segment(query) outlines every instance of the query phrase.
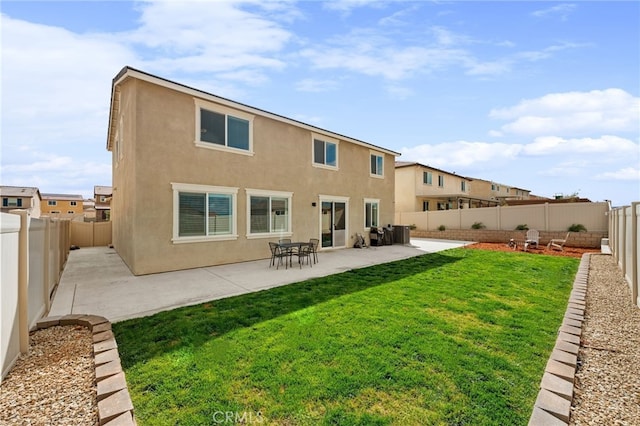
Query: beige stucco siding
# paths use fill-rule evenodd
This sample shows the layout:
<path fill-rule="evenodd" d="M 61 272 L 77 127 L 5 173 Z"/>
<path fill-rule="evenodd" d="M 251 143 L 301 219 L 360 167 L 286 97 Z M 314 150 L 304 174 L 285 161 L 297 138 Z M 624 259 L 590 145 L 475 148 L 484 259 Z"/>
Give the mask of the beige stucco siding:
<path fill-rule="evenodd" d="M 114 228 L 114 245 L 134 274 L 142 274 L 269 258 L 268 241 L 277 241 L 278 235 L 273 234 L 268 238 L 247 237 L 247 190 L 266 190 L 292 193 L 290 212 L 292 216 L 292 240 L 306 240 L 320 237 L 320 195 L 326 195 L 349 198 L 348 232 L 346 246 L 351 246 L 356 232 L 364 233 L 364 198 L 380 199 L 380 224 L 393 223 L 394 207 L 394 155 L 380 153 L 384 158 L 384 179 L 371 177 L 369 173 L 371 148 L 338 139 L 339 170 L 329 170 L 312 166 L 312 134 L 310 130 L 257 114 L 252 117 L 253 152 L 249 155 L 196 146 L 196 99 L 189 94 L 139 80 L 130 79 L 120 84 L 121 98 L 121 112 L 124 118 L 123 158 L 113 170 L 114 197 L 112 205 Z M 174 193 L 171 183 L 237 188 L 237 238 L 233 240 L 178 243 L 172 241 L 174 217 Z"/>

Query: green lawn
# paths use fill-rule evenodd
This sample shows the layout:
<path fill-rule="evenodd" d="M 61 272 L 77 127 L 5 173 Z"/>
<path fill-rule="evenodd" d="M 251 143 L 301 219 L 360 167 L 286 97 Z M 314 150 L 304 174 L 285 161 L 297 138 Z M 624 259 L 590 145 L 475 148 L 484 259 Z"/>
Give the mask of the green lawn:
<path fill-rule="evenodd" d="M 113 325 L 139 425 L 226 424 L 236 420 L 259 424 L 309 425 L 322 424 L 349 425 L 446 425 L 527 425 L 540 380 L 560 326 L 579 260 L 572 258 L 463 249 L 455 249 L 352 271 L 264 291 L 170 311 Z"/>

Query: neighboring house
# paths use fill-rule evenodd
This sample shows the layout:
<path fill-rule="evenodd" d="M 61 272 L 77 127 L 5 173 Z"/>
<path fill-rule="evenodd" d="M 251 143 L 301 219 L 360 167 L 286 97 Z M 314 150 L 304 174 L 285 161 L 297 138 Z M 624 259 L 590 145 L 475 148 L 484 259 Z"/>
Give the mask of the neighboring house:
<path fill-rule="evenodd" d="M 352 247 L 356 232 L 368 236 L 369 227 L 394 222 L 394 164 L 396 152 L 275 114 L 223 98 L 131 68 L 126 67 L 113 79 L 107 147 L 112 153 L 113 196 L 111 202 L 114 247 L 135 275 L 270 258 L 269 243 L 284 238 L 300 241 L 319 238 L 322 250 Z"/>
<path fill-rule="evenodd" d="M 49 194 L 41 193 L 42 203 L 41 209 L 42 211 L 42 216 L 46 216 L 54 218 L 65 219 L 80 220 L 84 218 L 84 200 L 82 195 L 68 194 Z"/>
<path fill-rule="evenodd" d="M 395 187 L 396 199 L 395 212 L 431 211 L 464 208 L 469 208 L 474 200 L 470 196 L 471 179 L 415 162 L 407 162 L 397 161 L 395 165 Z"/>
<path fill-rule="evenodd" d="M 473 184 L 471 188 L 471 195 L 476 198 L 484 200 L 488 200 L 496 202 L 501 205 L 505 203 L 506 200 L 529 200 L 530 190 L 519 188 L 497 183 L 492 181 L 475 178 L 473 178 Z"/>
<path fill-rule="evenodd" d="M 94 195 L 95 205 L 96 221 L 110 221 L 110 205 L 113 191 L 111 186 L 94 186 Z"/>
<path fill-rule="evenodd" d="M 0 196 L 2 200 L 1 211 L 5 213 L 15 209 L 23 209 L 27 210 L 29 215 L 34 218 L 39 218 L 41 215 L 41 203 L 42 199 L 38 188 L 30 187 L 0 186 Z"/>

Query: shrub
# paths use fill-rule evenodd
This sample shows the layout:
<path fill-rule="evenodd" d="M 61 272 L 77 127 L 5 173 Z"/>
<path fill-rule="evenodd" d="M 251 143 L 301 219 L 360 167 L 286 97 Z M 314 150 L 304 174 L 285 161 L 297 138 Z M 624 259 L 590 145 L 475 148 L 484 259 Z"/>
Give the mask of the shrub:
<path fill-rule="evenodd" d="M 409 227 L 410 230 L 414 230 L 418 227 L 414 224 L 410 224 Z"/>
<path fill-rule="evenodd" d="M 572 224 L 568 229 L 569 232 L 586 232 L 587 230 L 585 226 L 581 224 Z"/>
<path fill-rule="evenodd" d="M 470 227 L 473 229 L 483 229 L 487 227 L 481 222 L 476 222 Z"/>
<path fill-rule="evenodd" d="M 440 225 L 438 228 L 439 231 L 444 231 L 446 229 L 445 225 Z"/>
<path fill-rule="evenodd" d="M 524 231 L 530 230 L 527 224 L 521 224 L 516 226 L 515 230 Z"/>

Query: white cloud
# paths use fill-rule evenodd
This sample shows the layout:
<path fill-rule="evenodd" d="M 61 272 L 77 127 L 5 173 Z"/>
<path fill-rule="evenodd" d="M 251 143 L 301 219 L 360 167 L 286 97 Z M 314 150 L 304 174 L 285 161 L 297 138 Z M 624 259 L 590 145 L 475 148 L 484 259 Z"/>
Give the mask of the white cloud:
<path fill-rule="evenodd" d="M 556 136 L 538 137 L 531 143 L 524 145 L 523 154 L 536 156 L 547 155 L 572 155 L 606 154 L 609 157 L 626 158 L 640 155 L 640 146 L 627 139 L 616 136 L 606 135 L 599 138 L 580 138 L 566 139 Z"/>
<path fill-rule="evenodd" d="M 513 160 L 522 152 L 523 146 L 515 144 L 497 143 L 458 141 L 457 142 L 443 143 L 431 145 L 419 145 L 414 147 L 401 149 L 402 160 L 415 161 L 449 171 L 453 171 L 462 168 L 473 168 L 483 163 L 488 164 L 495 164 Z"/>
<path fill-rule="evenodd" d="M 577 8 L 576 4 L 563 3 L 544 9 L 537 10 L 531 13 L 531 15 L 537 18 L 544 18 L 554 16 L 559 16 L 563 21 L 567 19 L 570 14 Z"/>
<path fill-rule="evenodd" d="M 402 160 L 419 162 L 449 171 L 456 171 L 462 174 L 470 174 L 476 170 L 505 167 L 517 171 L 520 165 L 536 163 L 541 165 L 533 168 L 529 172 L 549 176 L 582 176 L 590 179 L 596 171 L 609 164 L 622 164 L 628 161 L 637 163 L 640 159 L 640 144 L 615 136 L 603 136 L 599 138 L 565 139 L 558 137 L 540 137 L 529 143 L 518 144 L 458 141 L 430 145 L 426 144 L 402 149 Z"/>
<path fill-rule="evenodd" d="M 295 37 L 268 14 L 253 13 L 240 7 L 248 3 L 254 7 L 263 7 L 270 11 L 276 4 L 283 8 L 289 3 L 261 2 L 235 2 L 231 1 L 215 2 L 190 2 L 187 8 L 183 2 L 144 2 L 139 7 L 142 14 L 140 27 L 128 33 L 122 35 L 122 42 L 144 49 L 145 56 L 163 58 L 158 60 L 150 59 L 145 61 L 147 67 L 164 73 L 185 72 L 190 73 L 203 72 L 234 72 L 248 68 L 256 70 L 279 70 L 286 66 L 285 62 L 274 57 Z"/>
<path fill-rule="evenodd" d="M 322 92 L 335 90 L 338 86 L 338 83 L 334 80 L 321 80 L 309 78 L 298 81 L 295 85 L 296 90 L 304 92 Z"/>
<path fill-rule="evenodd" d="M 596 175 L 595 179 L 600 180 L 612 180 L 631 181 L 640 182 L 640 168 L 636 167 L 626 167 L 621 169 L 614 171 L 600 173 Z M 636 198 L 640 193 L 640 187 L 637 188 L 639 192 L 635 194 Z"/>
<path fill-rule="evenodd" d="M 596 90 L 588 92 L 570 92 L 549 94 L 539 98 L 523 100 L 516 106 L 491 110 L 490 118 L 512 121 L 500 128 L 500 133 L 509 134 L 540 135 L 569 135 L 597 133 L 626 132 L 637 132 L 640 127 L 640 99 L 620 89 L 612 88 L 604 90 Z"/>

